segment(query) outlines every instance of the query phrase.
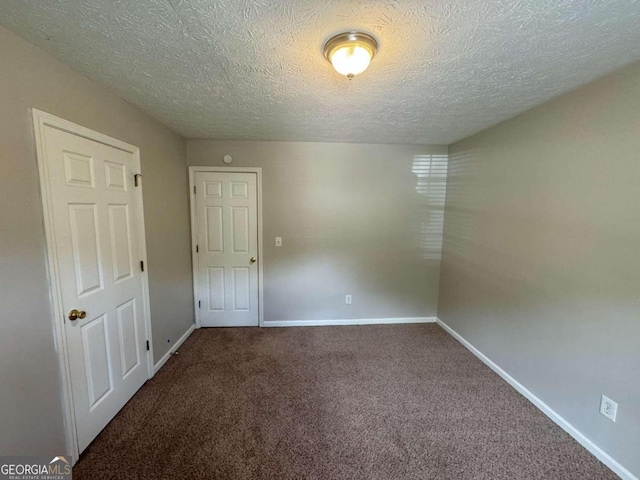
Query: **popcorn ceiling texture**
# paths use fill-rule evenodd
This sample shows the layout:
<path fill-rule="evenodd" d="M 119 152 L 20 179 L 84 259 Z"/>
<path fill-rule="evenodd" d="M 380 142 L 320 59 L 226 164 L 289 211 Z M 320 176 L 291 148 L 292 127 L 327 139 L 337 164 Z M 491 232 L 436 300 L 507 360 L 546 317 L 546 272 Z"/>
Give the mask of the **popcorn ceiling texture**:
<path fill-rule="evenodd" d="M 310 0 L 111 0 L 0 0 L 0 23 L 135 104 L 188 138 L 247 139 L 419 144 L 450 144 L 640 58 L 640 2 L 633 0 L 481 0 L 386 0 L 382 1 Z M 382 47 L 367 71 L 350 82 L 335 72 L 320 51 L 325 40 L 334 34 L 351 29 L 365 30 L 378 38 Z"/>

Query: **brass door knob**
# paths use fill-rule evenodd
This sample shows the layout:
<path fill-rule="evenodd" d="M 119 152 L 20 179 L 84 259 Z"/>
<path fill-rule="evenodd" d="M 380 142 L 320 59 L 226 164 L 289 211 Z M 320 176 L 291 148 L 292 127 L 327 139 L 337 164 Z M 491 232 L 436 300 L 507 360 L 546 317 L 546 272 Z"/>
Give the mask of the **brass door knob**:
<path fill-rule="evenodd" d="M 69 320 L 74 320 L 79 319 L 77 318 L 83 319 L 87 316 L 85 311 L 80 311 L 76 309 L 74 309 L 69 312 L 68 316 Z"/>
<path fill-rule="evenodd" d="M 256 257 L 251 257 L 250 259 L 250 263 L 252 264 L 256 262 Z"/>

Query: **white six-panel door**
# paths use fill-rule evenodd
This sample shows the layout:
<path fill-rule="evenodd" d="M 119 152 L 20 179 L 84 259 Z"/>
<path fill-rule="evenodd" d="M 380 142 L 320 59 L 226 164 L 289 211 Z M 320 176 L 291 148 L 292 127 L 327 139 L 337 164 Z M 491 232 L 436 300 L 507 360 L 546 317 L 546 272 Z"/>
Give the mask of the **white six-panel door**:
<path fill-rule="evenodd" d="M 64 323 L 78 448 L 81 453 L 86 447 L 143 384 L 149 376 L 145 324 L 146 307 L 140 261 L 140 234 L 136 224 L 139 206 L 134 188 L 134 154 L 47 126 L 42 135 L 50 196 L 55 259 L 59 276 L 61 300 L 64 317 L 55 319 Z M 80 312 L 76 319 L 69 319 L 69 313 L 74 310 Z"/>
<path fill-rule="evenodd" d="M 257 173 L 195 172 L 195 208 L 197 272 L 196 294 L 198 314 L 201 326 L 259 326 L 258 263 Z"/>

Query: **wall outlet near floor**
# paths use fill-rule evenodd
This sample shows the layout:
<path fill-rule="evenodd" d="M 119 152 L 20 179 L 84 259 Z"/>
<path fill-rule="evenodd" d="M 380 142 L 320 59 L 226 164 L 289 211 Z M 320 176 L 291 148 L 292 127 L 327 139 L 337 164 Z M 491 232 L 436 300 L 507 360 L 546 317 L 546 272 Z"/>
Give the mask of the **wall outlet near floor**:
<path fill-rule="evenodd" d="M 602 394 L 600 408 L 600 413 L 614 422 L 616 421 L 617 407 L 618 407 L 617 403 Z"/>
<path fill-rule="evenodd" d="M 352 295 L 346 295 L 345 298 L 345 303 L 348 304 L 352 304 Z"/>
<path fill-rule="evenodd" d="M 281 247 L 282 245 L 282 237 L 275 237 L 275 246 L 277 247 Z"/>

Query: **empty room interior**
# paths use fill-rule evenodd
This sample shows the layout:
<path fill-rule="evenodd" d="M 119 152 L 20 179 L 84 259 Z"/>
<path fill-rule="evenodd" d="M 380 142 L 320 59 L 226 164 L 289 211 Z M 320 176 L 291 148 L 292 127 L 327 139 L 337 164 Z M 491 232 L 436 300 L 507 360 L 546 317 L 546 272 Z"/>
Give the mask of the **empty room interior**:
<path fill-rule="evenodd" d="M 0 478 L 39 479 L 625 479 L 640 479 L 640 4 L 637 0 L 443 1 L 281 0 L 0 0 L 0 442 Z"/>

